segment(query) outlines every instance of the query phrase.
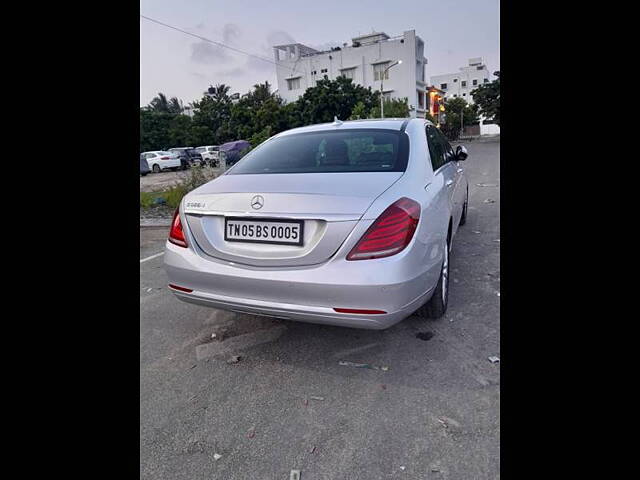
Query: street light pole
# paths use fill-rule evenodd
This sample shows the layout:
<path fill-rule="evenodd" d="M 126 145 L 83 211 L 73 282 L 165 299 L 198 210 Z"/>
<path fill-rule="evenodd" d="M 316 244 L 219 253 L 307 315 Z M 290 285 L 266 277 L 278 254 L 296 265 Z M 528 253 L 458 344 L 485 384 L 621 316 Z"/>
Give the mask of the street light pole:
<path fill-rule="evenodd" d="M 385 76 L 390 68 L 396 65 L 402 64 L 402 60 L 398 60 L 390 65 L 382 72 L 381 79 L 380 104 L 381 102 L 381 118 L 385 119 L 384 118 L 384 100 L 383 81 Z"/>

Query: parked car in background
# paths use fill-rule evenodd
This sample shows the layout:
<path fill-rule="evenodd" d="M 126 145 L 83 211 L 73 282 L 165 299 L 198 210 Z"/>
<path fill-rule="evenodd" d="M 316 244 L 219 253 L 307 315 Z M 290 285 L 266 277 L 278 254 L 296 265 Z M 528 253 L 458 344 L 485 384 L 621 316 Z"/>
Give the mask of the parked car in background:
<path fill-rule="evenodd" d="M 196 152 L 197 152 L 202 156 L 203 160 L 211 166 L 215 167 L 219 166 L 219 146 L 201 146 L 196 148 Z"/>
<path fill-rule="evenodd" d="M 186 169 L 196 165 L 202 166 L 204 162 L 201 155 L 192 147 L 177 147 L 168 149 L 169 152 L 175 153 L 179 155 L 181 159 L 182 169 Z"/>
<path fill-rule="evenodd" d="M 237 140 L 239 141 L 229 142 L 224 144 L 219 147 L 220 151 L 223 155 L 225 162 L 226 167 L 232 166 L 239 161 L 242 157 L 242 152 L 246 150 L 251 146 L 249 142 L 245 140 Z"/>
<path fill-rule="evenodd" d="M 180 157 L 174 153 L 166 151 L 149 151 L 141 154 L 147 162 L 149 167 L 154 173 L 158 173 L 163 170 L 170 169 L 176 171 L 181 167 Z"/>
<path fill-rule="evenodd" d="M 249 152 L 224 174 L 186 194 L 175 212 L 163 258 L 170 289 L 181 301 L 233 311 L 315 323 L 372 329 L 385 329 L 411 315 L 435 318 L 443 316 L 448 307 L 451 249 L 459 226 L 466 222 L 468 207 L 468 183 L 463 167 L 468 153 L 462 145 L 454 150 L 438 128 L 422 118 L 339 122 L 298 128 L 277 134 Z"/>
<path fill-rule="evenodd" d="M 146 176 L 150 171 L 150 169 L 147 161 L 141 153 L 140 158 L 140 175 L 142 176 Z"/>

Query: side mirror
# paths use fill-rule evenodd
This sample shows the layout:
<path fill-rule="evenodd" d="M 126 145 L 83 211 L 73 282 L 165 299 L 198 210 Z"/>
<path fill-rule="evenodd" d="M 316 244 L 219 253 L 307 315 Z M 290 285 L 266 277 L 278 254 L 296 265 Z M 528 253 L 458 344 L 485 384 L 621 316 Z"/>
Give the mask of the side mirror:
<path fill-rule="evenodd" d="M 467 149 L 463 146 L 459 145 L 456 149 L 456 159 L 459 161 L 463 161 L 467 159 L 468 158 L 468 154 Z"/>

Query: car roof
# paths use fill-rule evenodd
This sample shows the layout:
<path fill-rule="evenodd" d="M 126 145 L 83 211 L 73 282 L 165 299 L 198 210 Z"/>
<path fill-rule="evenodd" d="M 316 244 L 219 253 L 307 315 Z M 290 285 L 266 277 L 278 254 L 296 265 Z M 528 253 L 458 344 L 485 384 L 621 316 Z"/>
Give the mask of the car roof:
<path fill-rule="evenodd" d="M 349 129 L 375 129 L 398 130 L 403 130 L 410 121 L 417 121 L 431 123 L 426 120 L 421 118 L 387 118 L 383 119 L 368 119 L 326 123 L 296 128 L 279 133 L 277 137 L 292 134 L 338 129 L 342 130 Z"/>

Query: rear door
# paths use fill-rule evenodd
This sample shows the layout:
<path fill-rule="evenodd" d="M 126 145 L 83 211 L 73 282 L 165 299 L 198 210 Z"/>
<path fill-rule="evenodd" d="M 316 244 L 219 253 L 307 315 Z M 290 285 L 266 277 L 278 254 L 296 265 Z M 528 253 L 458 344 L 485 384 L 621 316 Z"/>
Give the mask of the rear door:
<path fill-rule="evenodd" d="M 455 152 L 453 148 L 442 132 L 438 131 L 446 152 L 446 161 L 452 165 L 452 169 L 454 176 L 454 182 L 453 193 L 452 195 L 455 215 L 454 216 L 454 226 L 456 228 L 461 217 L 466 193 L 463 178 L 463 170 L 460 164 L 456 159 Z"/>
<path fill-rule="evenodd" d="M 427 125 L 426 132 L 428 146 L 431 158 L 432 166 L 435 176 L 440 178 L 443 191 L 441 192 L 444 196 L 448 211 L 449 216 L 455 216 L 456 209 L 454 199 L 455 177 L 455 170 L 448 154 L 447 149 L 442 136 L 438 129 L 432 125 Z"/>

